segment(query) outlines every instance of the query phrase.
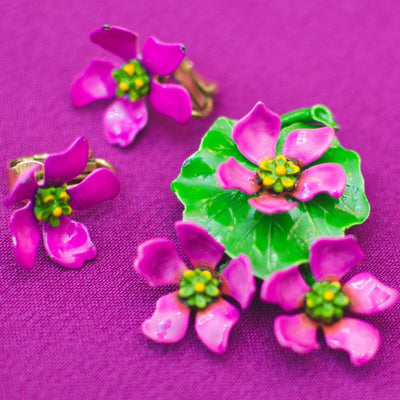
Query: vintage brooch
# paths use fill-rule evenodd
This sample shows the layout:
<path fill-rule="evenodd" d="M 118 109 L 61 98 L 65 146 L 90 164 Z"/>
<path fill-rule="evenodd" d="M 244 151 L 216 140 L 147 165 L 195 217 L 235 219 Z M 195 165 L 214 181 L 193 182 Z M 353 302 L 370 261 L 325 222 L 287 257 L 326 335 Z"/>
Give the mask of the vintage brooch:
<path fill-rule="evenodd" d="M 279 116 L 266 108 L 260 101 L 248 115 L 237 121 L 219 118 L 205 135 L 198 150 L 183 163 L 181 174 L 172 183 L 172 189 L 185 208 L 183 217 L 201 225 L 219 242 L 224 246 L 228 255 L 233 258 L 245 253 L 252 262 L 254 275 L 264 280 L 273 272 L 307 262 L 309 255 L 309 246 L 320 237 L 343 237 L 345 230 L 366 220 L 369 214 L 369 205 L 364 192 L 364 181 L 360 169 L 360 159 L 357 153 L 344 149 L 336 137 L 334 129 L 338 129 L 330 110 L 320 105 Z"/>

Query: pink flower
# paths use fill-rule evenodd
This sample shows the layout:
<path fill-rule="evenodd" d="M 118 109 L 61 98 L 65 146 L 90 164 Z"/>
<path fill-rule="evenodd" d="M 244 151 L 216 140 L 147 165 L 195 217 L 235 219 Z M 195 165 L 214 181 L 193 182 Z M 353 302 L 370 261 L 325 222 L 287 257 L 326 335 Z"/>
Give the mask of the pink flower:
<path fill-rule="evenodd" d="M 140 56 L 137 51 L 137 34 L 123 28 L 105 25 L 91 33 L 90 40 L 123 59 L 126 63 L 121 66 L 109 61 L 99 60 L 93 60 L 86 69 L 74 82 L 71 89 L 71 98 L 76 107 L 81 107 L 100 99 L 108 99 L 118 96 L 117 100 L 108 107 L 103 118 L 104 133 L 110 144 L 117 144 L 123 147 L 128 146 L 147 123 L 147 109 L 144 99 L 145 95 L 159 113 L 172 117 L 179 123 L 186 123 L 191 119 L 192 103 L 188 91 L 182 86 L 175 84 L 164 84 L 157 81 L 156 76 L 169 76 L 178 68 L 185 56 L 185 47 L 181 44 L 170 44 L 162 42 L 153 36 L 147 37 Z"/>
<path fill-rule="evenodd" d="M 247 308 L 255 291 L 255 286 L 251 264 L 247 256 L 241 255 L 228 263 L 221 273 L 217 273 L 215 269 L 219 264 L 224 254 L 224 247 L 213 239 L 203 228 L 191 222 L 180 221 L 175 224 L 176 231 L 181 243 L 182 252 L 190 262 L 193 269 L 189 269 L 179 256 L 172 241 L 165 239 L 152 239 L 139 246 L 138 255 L 134 263 L 135 270 L 140 274 L 153 286 L 176 284 L 180 286 L 179 290 L 163 296 L 157 301 L 156 308 L 152 316 L 143 323 L 142 330 L 147 337 L 157 342 L 164 343 L 177 343 L 184 337 L 188 328 L 191 310 L 196 310 L 195 323 L 195 329 L 199 338 L 207 348 L 216 353 L 221 353 L 227 350 L 230 331 L 238 321 L 240 314 L 237 308 L 221 296 L 228 296 L 236 300 L 243 309 Z"/>
<path fill-rule="evenodd" d="M 260 101 L 246 116 L 236 122 L 233 127 L 232 136 L 241 154 L 259 168 L 257 172 L 249 170 L 237 162 L 233 157 L 219 166 L 216 175 L 219 184 L 224 190 L 237 189 L 249 195 L 258 194 L 248 200 L 249 204 L 261 212 L 267 214 L 283 213 L 295 207 L 299 204 L 284 197 L 287 195 L 303 202 L 310 200 L 319 193 L 325 192 L 338 199 L 343 194 L 346 184 L 346 174 L 342 167 L 335 163 L 328 163 L 318 164 L 304 169 L 304 167 L 317 160 L 328 150 L 334 137 L 334 130 L 330 127 L 325 127 L 314 129 L 301 129 L 292 131 L 285 140 L 281 153 L 277 154 L 276 148 L 281 126 L 281 121 L 279 116 L 266 108 Z"/>
<path fill-rule="evenodd" d="M 15 254 L 18 264 L 27 269 L 31 269 L 34 264 L 40 237 L 40 222 L 42 222 L 42 233 L 45 250 L 54 262 L 69 268 L 81 268 L 85 261 L 95 258 L 97 252 L 86 227 L 82 224 L 67 217 L 74 209 L 86 209 L 92 207 L 105 200 L 115 198 L 119 192 L 120 188 L 119 180 L 113 172 L 105 168 L 96 169 L 86 177 L 83 181 L 68 189 L 65 184 L 75 178 L 85 170 L 88 161 L 89 149 L 87 140 L 83 137 L 78 137 L 69 148 L 62 152 L 51 154 L 44 160 L 44 181 L 39 184 L 36 178 L 40 165 L 31 167 L 20 174 L 11 189 L 6 201 L 6 205 L 14 205 L 27 200 L 26 205 L 13 213 L 10 220 L 10 226 Z"/>
<path fill-rule="evenodd" d="M 292 311 L 302 308 L 304 312 L 298 314 L 278 316 L 274 322 L 274 333 L 280 345 L 301 354 L 308 353 L 320 347 L 317 341 L 317 328 L 322 327 L 327 345 L 334 349 L 342 349 L 349 353 L 352 365 L 361 366 L 373 358 L 380 346 L 380 335 L 378 330 L 367 322 L 343 315 L 347 310 L 353 313 L 367 315 L 381 312 L 393 306 L 399 300 L 399 292 L 386 286 L 370 274 L 365 272 L 355 275 L 342 286 L 339 281 L 363 258 L 363 253 L 355 239 L 349 235 L 343 238 L 328 238 L 318 239 L 311 245 L 309 263 L 311 271 L 316 281 L 311 288 L 305 282 L 297 266 L 292 267 L 286 270 L 273 273 L 262 285 L 260 297 L 263 301 L 280 305 L 285 311 Z"/>

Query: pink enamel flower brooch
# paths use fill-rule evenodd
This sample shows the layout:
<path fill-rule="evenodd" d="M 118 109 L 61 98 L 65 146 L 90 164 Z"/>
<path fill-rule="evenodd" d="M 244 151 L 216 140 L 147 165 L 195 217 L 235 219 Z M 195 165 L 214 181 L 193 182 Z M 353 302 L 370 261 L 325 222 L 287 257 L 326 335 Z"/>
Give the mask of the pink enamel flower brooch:
<path fill-rule="evenodd" d="M 236 306 L 230 302 L 229 298 L 235 299 L 242 309 L 247 308 L 255 291 L 255 285 L 249 260 L 244 254 L 221 266 L 225 248 L 217 242 L 202 228 L 194 223 L 181 221 L 175 224 L 176 232 L 180 241 L 182 253 L 190 262 L 189 267 L 180 257 L 172 241 L 165 239 L 152 239 L 139 246 L 138 255 L 134 263 L 135 270 L 146 279 L 151 286 L 168 285 L 176 285 L 178 290 L 163 296 L 158 300 L 153 315 L 143 323 L 142 330 L 145 335 L 152 340 L 162 343 L 176 343 L 183 338 L 188 328 L 191 311 L 195 313 L 195 329 L 199 338 L 206 347 L 216 353 L 226 352 L 230 332 L 239 319 L 240 313 Z"/>
<path fill-rule="evenodd" d="M 385 285 L 367 272 L 358 273 L 344 283 L 340 282 L 363 257 L 363 253 L 355 239 L 351 235 L 343 238 L 327 238 L 316 240 L 310 247 L 309 263 L 311 284 L 307 284 L 298 266 L 294 266 L 283 271 L 276 272 L 264 281 L 261 290 L 260 296 L 263 301 L 277 304 L 289 312 L 301 310 L 298 314 L 283 315 L 276 318 L 274 324 L 274 333 L 280 345 L 301 354 L 308 353 L 319 348 L 317 337 L 317 329 L 322 328 L 326 343 L 330 348 L 344 350 L 349 353 L 351 362 L 358 367 L 373 359 L 380 345 L 380 335 L 378 330 L 367 322 L 345 315 L 349 314 L 368 315 L 385 311 L 398 302 L 399 292 Z"/>
<path fill-rule="evenodd" d="M 277 144 L 281 128 L 281 120 L 279 116 L 266 108 L 264 104 L 259 102 L 250 113 L 235 123 L 232 130 L 232 137 L 242 155 L 259 169 L 255 172 L 243 166 L 233 157 L 218 166 L 216 173 L 217 181 L 223 190 L 237 189 L 248 195 L 257 195 L 248 199 L 249 204 L 260 212 L 267 214 L 283 213 L 297 207 L 298 203 L 289 198 L 305 202 L 310 200 L 320 193 L 326 193 L 335 198 L 341 197 L 346 187 L 346 174 L 342 166 L 336 163 L 322 163 L 309 166 L 323 156 L 331 145 L 335 135 L 334 129 L 329 126 L 312 129 L 293 129 L 285 139 L 281 151 L 277 151 Z"/>
<path fill-rule="evenodd" d="M 184 161 L 180 174 L 172 184 L 172 189 L 185 208 L 183 215 L 184 219 L 200 225 L 216 241 L 222 245 L 227 256 L 233 261 L 246 255 L 250 261 L 253 275 L 263 280 L 260 297 L 264 302 L 278 304 L 286 311 L 300 310 L 300 313 L 280 316 L 275 319 L 274 332 L 279 344 L 301 354 L 307 353 L 318 348 L 317 331 L 322 329 L 328 347 L 348 351 L 352 364 L 360 366 L 371 360 L 379 349 L 380 333 L 370 324 L 360 319 L 353 318 L 352 314 L 372 314 L 387 310 L 399 301 L 398 291 L 383 284 L 366 272 L 341 281 L 362 258 L 362 252 L 354 237 L 344 235 L 347 229 L 365 221 L 369 214 L 369 205 L 364 192 L 364 181 L 360 168 L 359 154 L 341 147 L 335 131 L 339 130 L 328 107 L 319 105 L 278 115 L 259 102 L 247 115 L 237 121 L 219 118 L 205 135 L 197 152 Z M 152 331 L 154 341 L 154 326 L 147 325 Z"/>

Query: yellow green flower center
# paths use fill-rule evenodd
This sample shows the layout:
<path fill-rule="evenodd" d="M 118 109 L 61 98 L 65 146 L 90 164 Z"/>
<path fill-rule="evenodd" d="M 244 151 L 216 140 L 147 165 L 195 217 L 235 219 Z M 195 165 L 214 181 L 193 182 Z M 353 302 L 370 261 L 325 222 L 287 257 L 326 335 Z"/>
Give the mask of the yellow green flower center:
<path fill-rule="evenodd" d="M 34 203 L 34 216 L 40 221 L 48 222 L 55 227 L 60 224 L 59 218 L 63 215 L 68 215 L 72 212 L 72 208 L 68 204 L 70 197 L 67 193 L 65 187 L 50 187 L 46 188 L 39 188 L 35 196 Z"/>
<path fill-rule="evenodd" d="M 346 309 L 350 304 L 349 298 L 343 293 L 341 285 L 338 281 L 331 282 L 327 281 L 320 282 L 316 282 L 312 287 L 312 290 L 306 294 L 305 303 L 305 313 L 312 319 L 325 324 L 331 324 L 341 319 Z"/>
<path fill-rule="evenodd" d="M 199 309 L 203 309 L 212 302 L 216 300 L 220 295 L 220 281 L 207 269 L 196 268 L 195 270 L 188 270 L 183 273 L 180 282 L 180 288 L 178 292 L 179 297 L 190 307 L 195 307 Z"/>
<path fill-rule="evenodd" d="M 116 94 L 119 98 L 127 95 L 132 102 L 134 102 L 138 100 L 148 93 L 150 88 L 150 78 L 144 67 L 142 65 L 138 60 L 131 60 L 120 69 L 113 70 L 112 74 L 115 80 L 118 84 Z"/>
<path fill-rule="evenodd" d="M 292 190 L 295 188 L 300 172 L 300 168 L 294 161 L 288 160 L 284 155 L 279 155 L 274 159 L 268 159 L 262 160 L 259 166 L 258 177 L 261 183 L 265 189 L 273 191 L 276 193 L 281 193 Z"/>

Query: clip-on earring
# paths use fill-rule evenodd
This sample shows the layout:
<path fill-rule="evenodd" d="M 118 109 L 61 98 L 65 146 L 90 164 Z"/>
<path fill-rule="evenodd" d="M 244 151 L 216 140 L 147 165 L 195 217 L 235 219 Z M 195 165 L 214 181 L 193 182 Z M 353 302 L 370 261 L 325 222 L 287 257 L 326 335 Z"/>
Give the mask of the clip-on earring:
<path fill-rule="evenodd" d="M 11 216 L 10 223 L 14 251 L 18 264 L 27 269 L 31 269 L 35 261 L 37 249 L 40 239 L 40 222 L 42 222 L 43 243 L 47 253 L 53 261 L 65 267 L 72 268 L 81 268 L 86 260 L 93 259 L 97 253 L 96 248 L 92 242 L 87 229 L 84 225 L 67 217 L 75 209 L 86 209 L 96 205 L 102 201 L 115 198 L 120 190 L 120 182 L 114 172 L 113 166 L 104 160 L 92 157 L 87 140 L 83 137 L 78 137 L 67 150 L 58 153 L 38 155 L 13 159 L 8 165 L 8 175 L 10 192 L 6 200 L 6 205 L 15 205 L 21 202 L 27 203 L 24 207 L 16 210 Z"/>
<path fill-rule="evenodd" d="M 93 59 L 87 68 L 77 78 L 73 83 L 71 90 L 71 97 L 75 106 L 81 107 L 98 100 L 118 97 L 107 109 L 103 118 L 104 133 L 110 144 L 115 144 L 125 147 L 132 143 L 137 134 L 143 129 L 147 122 L 147 108 L 144 100 L 146 96 L 155 109 L 160 113 L 173 118 L 178 122 L 183 124 L 189 122 L 191 117 L 200 118 L 206 117 L 211 113 L 213 105 L 213 96 L 217 90 L 217 86 L 213 83 L 208 82 L 195 72 L 193 68 L 193 63 L 185 58 L 186 48 L 181 44 L 176 43 L 172 44 L 163 42 L 153 36 L 148 37 L 145 42 L 140 56 L 137 50 L 137 34 L 120 27 L 106 25 L 90 33 L 90 39 L 101 47 L 122 58 L 125 62 L 122 66 L 110 61 Z M 171 79 L 178 83 L 167 83 Z"/>

